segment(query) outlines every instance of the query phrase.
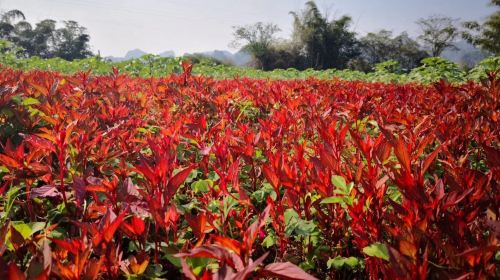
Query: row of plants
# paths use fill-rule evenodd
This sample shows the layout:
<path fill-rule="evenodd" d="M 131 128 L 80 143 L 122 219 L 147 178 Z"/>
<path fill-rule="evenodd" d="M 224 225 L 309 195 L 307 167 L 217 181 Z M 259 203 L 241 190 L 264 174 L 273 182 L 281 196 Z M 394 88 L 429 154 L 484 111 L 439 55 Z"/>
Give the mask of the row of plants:
<path fill-rule="evenodd" d="M 182 73 L 181 61 L 191 59 L 194 65 L 193 74 L 213 77 L 217 79 L 231 79 L 237 77 L 245 77 L 261 79 L 305 79 L 309 78 L 328 79 L 358 80 L 374 82 L 393 82 L 402 83 L 415 82 L 428 84 L 443 80 L 453 83 L 460 83 L 470 80 L 479 81 L 487 78 L 486 73 L 500 69 L 500 57 L 488 57 L 471 70 L 465 71 L 457 64 L 442 58 L 427 58 L 422 61 L 422 65 L 408 72 L 404 72 L 396 61 L 388 61 L 376 65 L 374 71 L 367 73 L 359 71 L 330 69 L 326 70 L 318 70 L 310 69 L 302 71 L 294 69 L 278 69 L 271 71 L 264 71 L 252 68 L 226 65 L 207 58 L 184 58 L 180 57 L 174 58 L 164 58 L 153 55 L 146 55 L 140 58 L 119 62 L 111 62 L 97 56 L 85 59 L 69 61 L 60 58 L 46 59 L 35 57 L 20 59 L 16 56 L 16 50 L 8 42 L 0 41 L 0 64 L 23 70 L 37 70 L 55 71 L 67 74 L 72 74 L 82 71 L 90 71 L 96 75 L 109 75 L 114 67 L 121 72 L 137 77 L 158 77 Z"/>
<path fill-rule="evenodd" d="M 297 279 L 486 279 L 500 276 L 499 232 L 500 133 L 498 124 L 500 83 L 494 72 L 482 84 L 470 82 L 456 86 L 443 81 L 432 85 L 372 83 L 334 80 L 259 80 L 244 78 L 221 80 L 191 74 L 193 66 L 185 63 L 181 74 L 158 78 L 134 78 L 114 70 L 110 75 L 97 77 L 86 73 L 67 75 L 52 72 L 3 69 L 0 73 L 0 279 L 112 279 L 123 277 L 130 279 L 239 279 L 262 278 Z"/>

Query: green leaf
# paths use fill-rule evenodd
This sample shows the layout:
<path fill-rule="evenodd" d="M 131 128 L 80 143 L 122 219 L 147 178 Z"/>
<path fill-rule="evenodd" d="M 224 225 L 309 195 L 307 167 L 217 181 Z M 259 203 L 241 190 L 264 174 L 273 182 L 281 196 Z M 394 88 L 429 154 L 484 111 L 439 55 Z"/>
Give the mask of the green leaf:
<path fill-rule="evenodd" d="M 46 225 L 44 222 L 33 222 L 35 223 L 30 223 L 31 229 L 31 234 L 33 234 L 44 229 Z"/>
<path fill-rule="evenodd" d="M 339 269 L 346 265 L 351 268 L 351 269 L 356 267 L 359 265 L 359 261 L 358 258 L 354 257 L 350 257 L 346 258 L 344 257 L 338 256 L 333 259 L 329 259 L 327 263 L 328 270 L 329 268 L 330 270 L 333 266 L 335 269 Z"/>
<path fill-rule="evenodd" d="M 367 255 L 373 257 L 375 257 L 389 261 L 389 253 L 387 248 L 385 244 L 379 243 L 375 243 L 363 248 L 363 252 Z"/>
<path fill-rule="evenodd" d="M 277 196 L 276 191 L 275 193 L 274 189 L 271 184 L 267 183 L 264 183 L 262 188 L 259 189 L 252 193 L 251 197 L 259 203 L 265 203 L 268 196 L 270 196 L 272 200 L 276 200 Z"/>
<path fill-rule="evenodd" d="M 292 223 L 292 222 L 296 222 L 299 218 L 299 216 L 297 212 L 293 209 L 289 208 L 290 209 L 286 209 L 284 213 L 285 223 L 285 225 L 288 225 Z"/>
<path fill-rule="evenodd" d="M 22 222 L 13 222 L 12 224 L 15 229 L 22 235 L 24 239 L 28 239 L 30 237 L 35 233 L 45 228 L 45 223 L 41 222 L 36 222 L 27 224 Z"/>
<path fill-rule="evenodd" d="M 358 258 L 354 257 L 350 257 L 345 259 L 344 263 L 350 267 L 353 268 L 359 265 L 359 261 Z"/>
<path fill-rule="evenodd" d="M 295 229 L 295 233 L 298 235 L 307 236 L 311 235 L 315 230 L 316 229 L 316 225 L 313 221 L 309 221 L 300 219 L 297 224 Z"/>
<path fill-rule="evenodd" d="M 22 101 L 21 96 L 17 95 L 13 96 L 11 98 L 12 101 L 18 104 L 22 104 Z"/>
<path fill-rule="evenodd" d="M 140 127 L 136 129 L 139 133 L 147 134 L 149 132 L 146 128 Z"/>
<path fill-rule="evenodd" d="M 9 171 L 9 169 L 5 166 L 1 165 L 3 166 L 0 166 L 0 173 L 8 173 Z"/>
<path fill-rule="evenodd" d="M 41 103 L 35 98 L 30 97 L 28 98 L 23 99 L 22 104 L 22 105 L 26 106 L 37 105 Z"/>
<path fill-rule="evenodd" d="M 353 183 L 347 184 L 347 183 L 344 177 L 336 175 L 333 175 L 331 179 L 332 184 L 336 187 L 336 188 L 335 192 L 339 194 L 348 195 L 349 195 L 352 189 L 354 184 Z"/>
<path fill-rule="evenodd" d="M 25 239 L 29 238 L 29 237 L 31 234 L 31 227 L 27 224 L 20 222 L 13 222 L 13 226 L 23 237 Z"/>
<path fill-rule="evenodd" d="M 276 245 L 276 235 L 272 232 L 271 232 L 263 239 L 262 244 L 262 246 L 265 248 L 269 248 L 275 245 Z"/>
<path fill-rule="evenodd" d="M 306 271 L 310 270 L 314 270 L 316 265 L 314 261 L 309 259 L 305 261 L 300 263 L 299 266 L 302 270 Z"/>
<path fill-rule="evenodd" d="M 214 260 L 209 258 L 196 257 L 194 258 L 189 258 L 187 259 L 187 263 L 190 264 L 193 269 L 193 273 L 196 275 L 200 275 L 204 268 L 208 266 L 209 264 L 214 262 Z"/>
<path fill-rule="evenodd" d="M 213 186 L 214 185 L 213 181 L 209 179 L 204 179 L 206 180 L 199 180 L 191 184 L 191 186 L 194 192 L 196 193 L 201 192 L 205 193 L 209 191 Z"/>
<path fill-rule="evenodd" d="M 145 274 L 150 277 L 147 279 L 156 279 L 160 277 L 164 274 L 163 272 L 163 268 L 161 264 L 149 264 L 147 268 Z"/>
<path fill-rule="evenodd" d="M 284 214 L 285 222 L 285 232 L 287 236 L 309 236 L 314 233 L 316 229 L 316 225 L 313 221 L 309 221 L 301 219 L 296 211 L 292 209 L 287 209 Z"/>
<path fill-rule="evenodd" d="M 334 196 L 332 197 L 328 197 L 323 199 L 320 203 L 321 204 L 328 204 L 343 203 L 344 201 L 343 197 L 338 196 Z"/>
<path fill-rule="evenodd" d="M 172 246 L 166 247 L 166 252 L 165 256 L 167 260 L 175 266 L 179 268 L 181 268 L 181 263 L 180 259 L 174 256 L 174 255 L 178 253 L 179 251 L 176 247 Z"/>
<path fill-rule="evenodd" d="M 333 175 L 331 179 L 332 184 L 338 188 L 342 189 L 346 189 L 347 188 L 347 184 L 344 177 L 336 175 Z"/>

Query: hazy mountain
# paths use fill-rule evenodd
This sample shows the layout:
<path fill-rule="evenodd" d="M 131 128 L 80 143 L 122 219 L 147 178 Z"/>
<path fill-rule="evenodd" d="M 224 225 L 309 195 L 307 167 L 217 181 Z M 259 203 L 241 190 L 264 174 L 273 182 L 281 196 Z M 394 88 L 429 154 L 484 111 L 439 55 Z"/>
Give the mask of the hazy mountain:
<path fill-rule="evenodd" d="M 489 55 L 465 41 L 460 41 L 454 44 L 459 50 L 453 50 L 449 49 L 443 52 L 442 57 L 450 60 L 467 67 L 472 67 Z M 196 53 L 186 53 L 182 56 L 197 55 L 215 59 L 221 62 L 238 66 L 247 66 L 252 61 L 252 57 L 247 53 L 240 51 L 233 53 L 226 50 L 215 50 L 211 51 L 208 51 Z M 127 52 L 124 57 L 116 57 L 110 56 L 106 58 L 114 62 L 116 62 L 139 58 L 147 53 L 139 49 L 135 49 Z M 158 55 L 162 57 L 175 57 L 175 52 L 170 50 L 159 53 Z"/>
<path fill-rule="evenodd" d="M 161 53 L 157 54 L 161 57 L 175 57 L 175 52 L 170 50 L 171 51 L 165 51 Z"/>
<path fill-rule="evenodd" d="M 124 58 L 127 60 L 131 59 L 140 58 L 142 56 L 147 54 L 147 53 L 139 49 L 135 49 L 127 52 Z"/>
<path fill-rule="evenodd" d="M 182 56 L 194 55 L 198 55 L 206 57 L 215 59 L 223 63 L 225 63 L 240 66 L 245 66 L 251 62 L 252 58 L 249 54 L 240 51 L 235 53 L 234 54 L 228 51 L 224 50 L 212 50 L 214 51 L 209 51 L 197 53 L 186 53 Z M 125 61 L 127 60 L 139 58 L 147 53 L 139 49 L 135 49 L 127 52 L 124 57 L 119 57 L 109 56 L 105 58 L 109 60 L 115 62 Z M 165 51 L 158 54 L 161 57 L 175 57 L 175 52 L 170 50 L 169 51 Z"/>
<path fill-rule="evenodd" d="M 135 49 L 127 52 L 124 57 L 118 57 L 110 56 L 105 58 L 107 59 L 114 62 L 126 61 L 127 60 L 138 58 L 146 54 L 148 54 L 147 53 L 139 49 Z"/>
<path fill-rule="evenodd" d="M 231 52 L 223 50 L 213 50 L 215 51 L 210 51 L 201 53 L 201 55 L 213 58 L 222 62 L 229 63 L 231 63 L 233 58 L 233 54 Z"/>
<path fill-rule="evenodd" d="M 485 52 L 479 49 L 465 41 L 460 41 L 455 43 L 455 45 L 459 50 L 453 50 L 451 49 L 445 50 L 441 56 L 452 61 L 467 67 L 472 67 L 489 55 Z"/>
<path fill-rule="evenodd" d="M 221 62 L 238 66 L 244 66 L 248 65 L 251 61 L 252 59 L 251 55 L 248 54 L 240 51 L 235 53 L 234 54 L 228 51 L 224 50 L 216 50 L 212 51 L 208 51 L 199 53 L 189 54 L 191 53 L 187 53 L 183 54 L 186 56 L 193 55 L 199 55 L 215 59 Z"/>
<path fill-rule="evenodd" d="M 127 52 L 124 57 L 119 57 L 109 56 L 105 58 L 109 60 L 111 61 L 116 62 L 117 62 L 129 60 L 139 58 L 147 54 L 149 54 L 140 49 L 135 49 Z M 167 51 L 157 54 L 161 57 L 175 57 L 175 53 L 172 51 Z"/>

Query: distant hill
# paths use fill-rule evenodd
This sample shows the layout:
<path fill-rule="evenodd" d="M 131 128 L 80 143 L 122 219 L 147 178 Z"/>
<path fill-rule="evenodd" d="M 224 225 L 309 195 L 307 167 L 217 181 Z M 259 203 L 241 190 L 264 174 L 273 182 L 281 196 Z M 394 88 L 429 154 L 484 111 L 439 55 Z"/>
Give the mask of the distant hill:
<path fill-rule="evenodd" d="M 165 51 L 161 53 L 157 54 L 161 57 L 175 57 L 175 52 L 170 50 L 171 51 Z"/>
<path fill-rule="evenodd" d="M 147 53 L 139 49 L 135 49 L 127 52 L 124 58 L 127 60 L 131 59 L 140 58 L 142 56 L 147 54 Z"/>
<path fill-rule="evenodd" d="M 467 67 L 472 67 L 489 55 L 485 52 L 479 49 L 465 41 L 459 41 L 454 44 L 459 50 L 450 50 L 452 49 L 445 50 L 441 56 L 452 61 Z"/>
<path fill-rule="evenodd" d="M 189 54 L 191 53 L 185 53 L 184 56 L 195 55 L 200 55 L 206 57 L 215 59 L 223 63 L 225 63 L 238 66 L 245 66 L 249 64 L 251 62 L 252 58 L 250 55 L 244 52 L 238 52 L 234 53 L 234 54 L 228 51 L 224 50 L 213 50 L 215 51 L 211 51 Z"/>
<path fill-rule="evenodd" d="M 127 52 L 124 57 L 115 57 L 111 56 L 107 57 L 106 58 L 114 62 L 126 61 L 127 60 L 138 58 L 146 54 L 148 54 L 147 53 L 139 49 L 135 49 Z"/>
<path fill-rule="evenodd" d="M 212 50 L 214 51 L 209 51 L 197 53 L 189 54 L 191 53 L 185 53 L 184 56 L 191 55 L 200 55 L 205 57 L 212 58 L 224 63 L 240 66 L 244 66 L 251 62 L 252 57 L 246 53 L 242 52 L 231 53 L 231 52 L 224 50 Z M 125 61 L 127 60 L 139 58 L 147 53 L 139 49 L 135 49 L 127 52 L 124 57 L 118 57 L 110 56 L 105 58 L 115 62 Z M 174 52 L 170 50 L 159 53 L 158 55 L 162 57 L 174 57 L 176 56 Z"/>

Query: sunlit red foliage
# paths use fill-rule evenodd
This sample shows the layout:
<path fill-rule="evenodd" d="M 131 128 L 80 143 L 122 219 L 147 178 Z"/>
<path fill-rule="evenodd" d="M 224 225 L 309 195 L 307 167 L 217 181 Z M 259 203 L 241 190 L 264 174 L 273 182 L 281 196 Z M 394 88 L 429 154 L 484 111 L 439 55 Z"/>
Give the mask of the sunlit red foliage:
<path fill-rule="evenodd" d="M 498 277 L 499 200 L 500 164 L 499 83 L 494 74 L 482 84 L 471 83 L 455 86 L 442 82 L 431 86 L 314 80 L 275 81 L 246 79 L 218 80 L 190 75 L 191 66 L 185 63 L 183 75 L 160 78 L 130 78 L 115 71 L 113 75 L 98 77 L 85 73 L 69 76 L 46 72 L 22 72 L 5 69 L 0 72 L 0 109 L 3 125 L 12 127 L 2 130 L 0 151 L 2 212 L 7 210 L 7 193 L 18 186 L 22 190 L 0 228 L 0 279 L 34 278 L 93 279 L 160 274 L 170 279 L 242 279 L 262 277 L 289 279 L 381 279 L 484 279 Z M 332 267 L 329 260 L 354 257 L 360 265 Z M 19 222 L 43 224 L 41 228 L 27 235 L 19 229 Z"/>

